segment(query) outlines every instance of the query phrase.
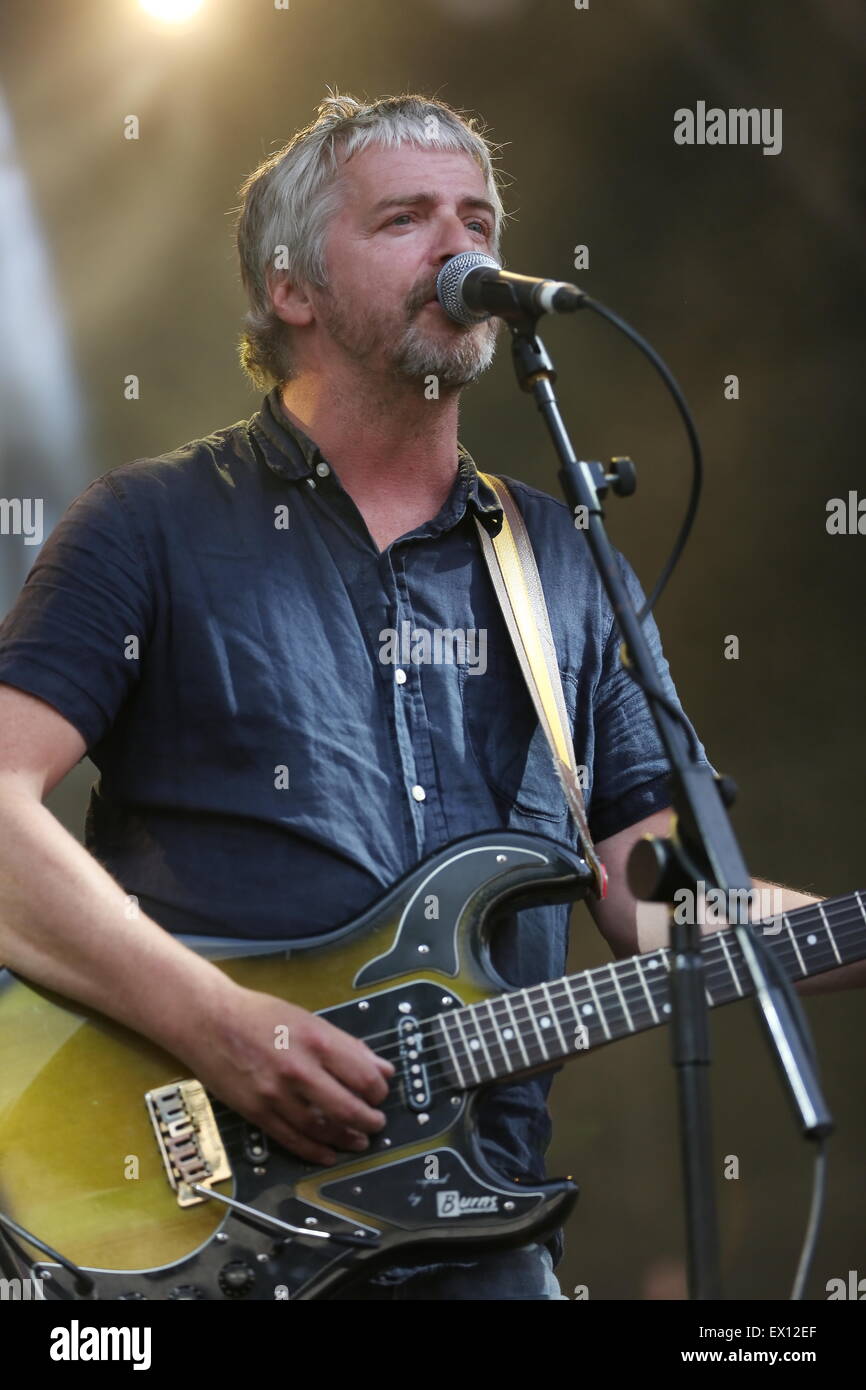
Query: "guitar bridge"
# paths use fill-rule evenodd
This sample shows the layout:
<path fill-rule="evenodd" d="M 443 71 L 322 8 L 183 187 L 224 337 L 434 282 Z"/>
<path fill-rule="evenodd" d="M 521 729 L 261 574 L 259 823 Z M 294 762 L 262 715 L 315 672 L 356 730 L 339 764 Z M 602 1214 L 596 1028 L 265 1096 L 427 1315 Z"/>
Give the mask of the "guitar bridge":
<path fill-rule="evenodd" d="M 209 1187 L 231 1178 L 232 1174 L 225 1148 L 205 1088 L 197 1080 L 182 1080 L 146 1093 L 145 1098 L 170 1184 L 177 1195 L 178 1205 L 185 1208 L 209 1200 L 190 1189 L 193 1183 Z"/>

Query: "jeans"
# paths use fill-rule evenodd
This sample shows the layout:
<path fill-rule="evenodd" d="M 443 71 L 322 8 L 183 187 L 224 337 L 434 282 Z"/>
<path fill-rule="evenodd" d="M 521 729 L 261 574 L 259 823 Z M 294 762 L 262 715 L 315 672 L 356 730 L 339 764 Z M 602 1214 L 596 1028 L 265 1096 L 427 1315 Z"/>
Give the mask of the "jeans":
<path fill-rule="evenodd" d="M 336 1300 L 377 1300 L 391 1301 L 414 1300 L 567 1300 L 553 1271 L 552 1257 L 546 1247 L 537 1243 L 510 1250 L 493 1253 L 464 1268 L 441 1269 L 420 1274 L 393 1285 L 374 1284 L 369 1280 L 357 1281 L 331 1297 Z"/>

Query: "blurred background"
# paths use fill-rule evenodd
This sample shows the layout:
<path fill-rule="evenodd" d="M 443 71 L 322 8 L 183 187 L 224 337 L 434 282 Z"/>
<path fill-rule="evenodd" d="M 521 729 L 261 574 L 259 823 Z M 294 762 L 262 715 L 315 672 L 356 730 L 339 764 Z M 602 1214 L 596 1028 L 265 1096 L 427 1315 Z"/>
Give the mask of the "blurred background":
<path fill-rule="evenodd" d="M 669 363 L 691 403 L 706 452 L 707 482 L 697 529 L 657 613 L 674 680 L 713 762 L 741 785 L 733 821 L 753 874 L 826 896 L 866 887 L 863 859 L 863 536 L 827 534 L 827 500 L 866 492 L 862 447 L 863 176 L 861 115 L 866 16 L 856 0 L 731 5 L 728 0 L 593 0 L 583 11 L 567 0 L 362 0 L 206 0 L 186 23 L 161 22 L 134 0 L 3 0 L 0 55 L 0 497 L 44 497 L 44 534 L 92 477 L 133 458 L 158 454 L 253 414 L 260 402 L 235 361 L 243 300 L 230 230 L 239 186 L 251 168 L 312 119 L 328 85 L 361 98 L 416 90 L 483 117 L 501 150 L 511 222 L 503 243 L 507 264 L 526 273 L 575 280 L 642 331 Z M 582 1186 L 559 1273 L 565 1293 L 586 1284 L 591 1299 L 683 1298 L 683 1236 L 676 1103 L 665 1030 L 580 1058 L 556 1078 L 551 1173 L 572 1173 Z M 749 1002 L 713 1015 L 715 1137 L 726 1297 L 771 1300 L 788 1296 L 808 1210 L 811 1170 Z M 632 455 L 640 470 L 637 496 L 609 502 L 610 533 L 650 589 L 686 506 L 689 469 L 684 431 L 651 367 L 605 323 L 589 315 L 542 325 L 559 372 L 558 395 L 579 456 Z M 839 1133 L 830 1143 L 829 1200 L 808 1296 L 823 1299 L 827 1279 L 866 1272 L 865 996 L 855 990 L 806 1000 Z M 553 455 L 533 404 L 516 389 L 505 338 L 495 367 L 464 396 L 461 437 L 481 467 L 513 475 L 559 496 Z M 783 148 L 675 145 L 674 110 L 697 105 L 783 109 Z M 78 838 L 94 768 L 83 761 L 47 803 Z M 0 536 L 0 614 L 9 609 L 39 548 Z M 587 910 L 575 909 L 571 968 L 609 959 Z M 723 1181 L 724 1157 L 739 1156 L 740 1179 Z M 125 376 L 140 378 L 140 400 L 124 399 Z M 739 660 L 724 659 L 726 636 L 739 636 Z M 589 268 L 574 270 L 575 246 L 588 246 Z M 725 377 L 739 377 L 739 400 L 725 399 Z M 139 139 L 122 136 L 129 115 L 139 118 Z"/>

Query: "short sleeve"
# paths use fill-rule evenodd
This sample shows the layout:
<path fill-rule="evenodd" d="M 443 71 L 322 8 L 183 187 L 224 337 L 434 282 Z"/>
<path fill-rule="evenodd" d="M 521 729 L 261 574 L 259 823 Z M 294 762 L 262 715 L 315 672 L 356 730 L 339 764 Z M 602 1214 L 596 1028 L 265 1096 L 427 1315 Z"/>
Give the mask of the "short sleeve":
<path fill-rule="evenodd" d="M 668 760 L 644 694 L 618 658 L 621 639 L 618 626 L 613 621 L 604 651 L 601 676 L 596 692 L 593 712 L 595 741 L 592 786 L 588 817 L 593 840 L 601 841 L 671 804 Z M 663 651 L 657 626 L 651 613 L 642 625 L 668 697 L 682 709 Z M 616 551 L 623 577 L 636 611 L 643 606 L 646 596 L 629 562 Z M 699 761 L 715 773 L 700 740 L 696 740 Z"/>
<path fill-rule="evenodd" d="M 153 598 L 142 546 L 124 505 L 106 478 L 98 478 L 72 502 L 50 534 L 28 574 L 18 598 L 0 626 L 0 680 L 47 701 L 80 732 L 89 750 L 103 739 L 137 681 L 151 623 Z"/>

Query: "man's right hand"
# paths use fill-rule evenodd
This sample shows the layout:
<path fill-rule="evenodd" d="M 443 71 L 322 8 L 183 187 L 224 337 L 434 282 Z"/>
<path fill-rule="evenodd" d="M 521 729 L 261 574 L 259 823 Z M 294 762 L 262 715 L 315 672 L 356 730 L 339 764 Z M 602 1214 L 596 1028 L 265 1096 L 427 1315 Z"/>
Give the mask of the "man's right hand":
<path fill-rule="evenodd" d="M 130 915 L 130 898 L 99 862 L 63 828 L 41 802 L 87 751 L 79 731 L 44 700 L 0 682 L 0 958 L 19 975 L 109 1016 L 178 1057 L 220 1099 L 304 1160 L 324 1165 L 336 1162 L 338 1149 L 366 1146 L 365 1135 L 382 1129 L 386 1117 L 375 1107 L 384 1101 L 394 1068 L 355 1038 L 297 1006 L 235 984 L 215 964 L 197 956 L 139 909 Z"/>
<path fill-rule="evenodd" d="M 375 1108 L 385 1100 L 395 1067 L 351 1035 L 305 1009 L 260 992 L 234 985 L 218 1015 L 185 1030 L 181 1054 L 198 1079 L 225 1103 L 304 1161 L 329 1166 L 338 1160 L 337 1150 L 364 1151 L 369 1145 L 368 1134 L 380 1131 L 387 1121 L 383 1112 Z"/>

